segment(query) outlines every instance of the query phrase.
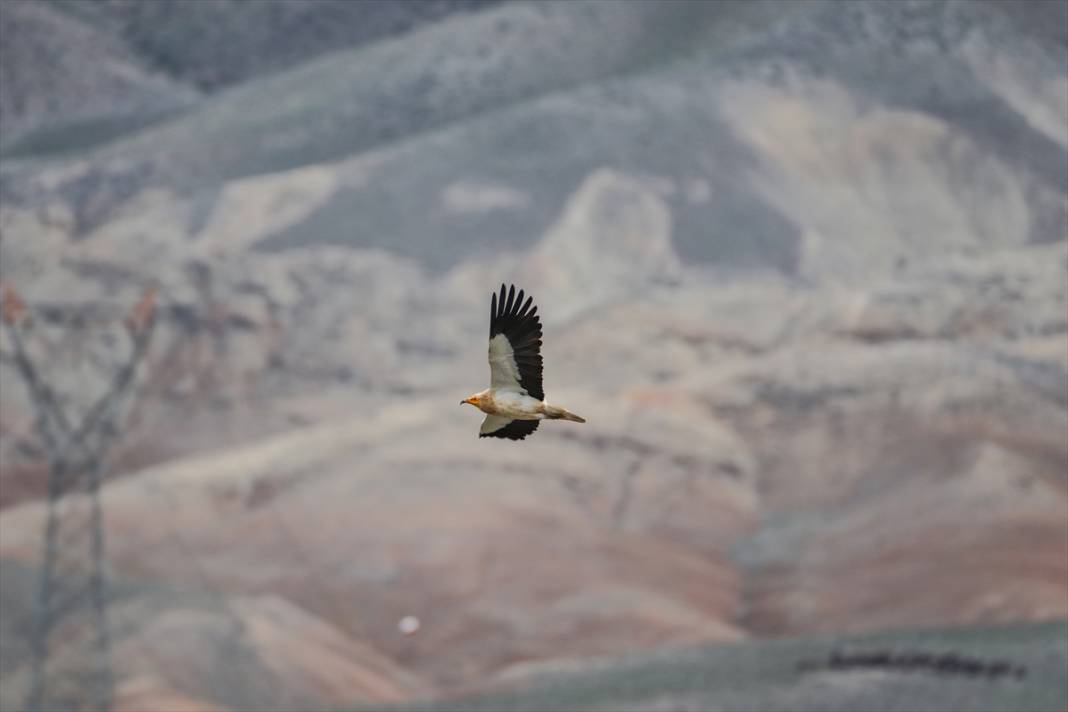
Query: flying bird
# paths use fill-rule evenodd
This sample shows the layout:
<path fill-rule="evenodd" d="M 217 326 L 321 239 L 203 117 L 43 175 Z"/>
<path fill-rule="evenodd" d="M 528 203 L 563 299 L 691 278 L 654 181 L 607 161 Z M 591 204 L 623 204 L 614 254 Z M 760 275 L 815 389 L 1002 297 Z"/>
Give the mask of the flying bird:
<path fill-rule="evenodd" d="M 521 440 L 536 430 L 543 419 L 557 419 L 582 423 L 586 420 L 564 409 L 545 402 L 542 384 L 542 357 L 540 353 L 542 329 L 532 297 L 527 297 L 525 303 L 523 289 L 516 293 L 514 284 L 506 290 L 503 283 L 499 294 L 492 295 L 488 356 L 491 380 L 490 388 L 464 399 L 461 404 L 472 404 L 487 414 L 480 428 L 479 437 L 492 437 Z"/>

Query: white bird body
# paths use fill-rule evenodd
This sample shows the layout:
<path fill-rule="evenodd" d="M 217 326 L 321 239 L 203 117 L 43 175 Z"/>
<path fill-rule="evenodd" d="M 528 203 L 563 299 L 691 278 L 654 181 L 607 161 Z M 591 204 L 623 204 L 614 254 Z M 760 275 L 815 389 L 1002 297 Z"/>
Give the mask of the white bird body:
<path fill-rule="evenodd" d="M 521 440 L 534 431 L 542 419 L 558 419 L 584 423 L 584 419 L 561 408 L 545 403 L 542 387 L 541 326 L 530 296 L 523 302 L 524 291 L 520 290 L 517 298 L 514 285 L 506 292 L 502 283 L 499 302 L 495 293 L 491 301 L 491 318 L 488 357 L 491 379 L 491 387 L 460 402 L 474 405 L 487 414 L 480 428 L 480 437 L 496 437 Z"/>
<path fill-rule="evenodd" d="M 490 388 L 485 390 L 478 394 L 479 401 L 477 405 L 480 410 L 489 414 L 504 416 L 510 419 L 531 420 L 540 420 L 546 417 L 543 409 L 547 404 L 520 391 Z"/>

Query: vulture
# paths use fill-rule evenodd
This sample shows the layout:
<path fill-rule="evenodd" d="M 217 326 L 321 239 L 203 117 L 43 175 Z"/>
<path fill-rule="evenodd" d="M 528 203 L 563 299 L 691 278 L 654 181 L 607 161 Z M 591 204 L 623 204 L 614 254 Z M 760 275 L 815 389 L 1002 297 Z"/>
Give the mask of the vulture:
<path fill-rule="evenodd" d="M 535 431 L 542 419 L 561 420 L 584 423 L 586 419 L 546 402 L 542 385 L 541 326 L 533 298 L 525 295 L 521 288 L 517 293 L 514 284 L 507 289 L 502 283 L 499 296 L 495 292 L 491 298 L 490 327 L 488 353 L 490 372 L 490 387 L 461 401 L 461 405 L 470 404 L 487 414 L 480 427 L 479 436 L 521 440 Z"/>

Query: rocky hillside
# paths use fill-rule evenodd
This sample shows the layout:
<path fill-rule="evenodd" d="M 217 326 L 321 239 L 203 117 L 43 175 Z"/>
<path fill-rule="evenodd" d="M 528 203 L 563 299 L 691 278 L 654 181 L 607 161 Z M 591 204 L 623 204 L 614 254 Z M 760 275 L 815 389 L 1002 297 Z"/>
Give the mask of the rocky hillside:
<path fill-rule="evenodd" d="M 411 0 L 407 2 L 322 0 L 312 3 L 289 0 L 254 4 L 223 0 L 213 3 L 58 0 L 46 3 L 29 0 L 11 0 L 0 10 L 0 32 L 4 36 L 2 84 L 0 88 L 0 146 L 12 153 L 54 152 L 74 149 L 117 138 L 199 104 L 199 99 L 258 76 L 271 74 L 332 51 L 348 49 L 400 34 L 455 13 L 491 6 L 498 0 Z"/>
<path fill-rule="evenodd" d="M 653 710 L 766 709 L 803 712 L 812 709 L 875 712 L 920 709 L 958 711 L 1058 709 L 1068 700 L 1061 673 L 1068 658 L 1068 633 L 1063 622 L 965 630 L 904 631 L 871 635 L 776 641 L 754 641 L 730 645 L 677 646 L 610 660 L 547 664 L 526 685 L 446 700 L 389 706 L 397 712 L 494 712 L 603 710 L 607 709 L 640 712 Z"/>
<path fill-rule="evenodd" d="M 114 581 L 118 709 L 322 708 L 469 692 L 496 680 L 522 680 L 543 661 L 580 660 L 669 644 L 1063 619 L 1068 613 L 1068 39 L 1053 29 L 1065 18 L 1060 4 L 944 3 L 506 3 L 420 3 L 422 15 L 363 26 L 333 3 L 253 15 L 229 62 L 183 50 L 149 20 L 201 4 L 105 4 L 91 13 L 64 6 L 4 5 L 3 20 L 28 38 L 45 21 L 78 28 L 88 50 L 144 68 L 120 72 L 128 97 L 181 98 L 168 118 L 100 138 L 79 132 L 77 110 L 56 108 L 66 144 L 17 144 L 0 164 L 0 275 L 34 306 L 36 352 L 76 408 L 101 388 L 122 343 L 97 330 L 83 340 L 84 370 L 65 365 L 63 313 L 116 314 L 151 283 L 160 286 L 160 325 L 103 492 Z M 43 470 L 28 403 L 9 363 L 0 360 L 0 602 L 4 709 L 22 697 L 42 514 Z M 534 293 L 545 323 L 546 392 L 590 422 L 546 425 L 524 443 L 477 440 L 478 416 L 456 401 L 485 385 L 486 300 L 503 280 Z M 117 60 L 56 72 L 58 97 L 105 80 Z M 325 22 L 335 27 L 319 44 L 298 30 L 270 66 L 255 62 L 267 39 Z M 39 97 L 22 54 L 4 68 Z"/>

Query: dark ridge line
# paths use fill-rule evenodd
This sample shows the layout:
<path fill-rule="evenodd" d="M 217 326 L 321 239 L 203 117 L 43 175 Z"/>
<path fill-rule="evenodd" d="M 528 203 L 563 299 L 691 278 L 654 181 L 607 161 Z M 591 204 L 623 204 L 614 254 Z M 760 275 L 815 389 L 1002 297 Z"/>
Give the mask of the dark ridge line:
<path fill-rule="evenodd" d="M 951 651 L 943 653 L 916 651 L 877 650 L 853 652 L 835 648 L 825 661 L 802 660 L 797 663 L 796 670 L 802 673 L 824 671 L 881 670 L 903 672 L 927 672 L 942 676 L 951 676 L 993 679 L 1003 677 L 1022 679 L 1028 674 L 1026 668 L 1006 660 L 988 660 Z"/>

